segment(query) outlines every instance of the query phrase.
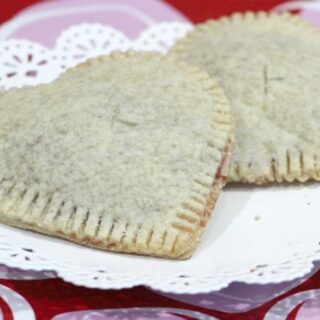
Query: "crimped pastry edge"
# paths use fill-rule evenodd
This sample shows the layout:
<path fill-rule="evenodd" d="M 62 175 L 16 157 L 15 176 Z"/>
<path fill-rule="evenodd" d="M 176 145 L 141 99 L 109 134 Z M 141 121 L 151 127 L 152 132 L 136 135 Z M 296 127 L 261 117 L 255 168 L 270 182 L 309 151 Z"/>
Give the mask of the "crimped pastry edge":
<path fill-rule="evenodd" d="M 200 223 L 197 227 L 197 231 L 193 233 L 179 230 L 177 231 L 173 225 L 170 230 L 166 230 L 167 233 L 172 233 L 180 238 L 173 243 L 171 243 L 171 249 L 167 250 L 159 243 L 158 251 L 156 253 L 146 244 L 140 243 L 137 241 L 133 244 L 129 244 L 118 242 L 99 241 L 89 236 L 84 235 L 80 237 L 73 233 L 68 234 L 60 230 L 51 231 L 44 227 L 37 225 L 37 223 L 27 223 L 20 219 L 12 219 L 8 216 L 4 214 L 0 214 L 0 222 L 10 226 L 35 232 L 71 241 L 71 242 L 93 248 L 122 253 L 146 255 L 160 258 L 179 259 L 183 260 L 191 257 L 210 218 L 221 190 L 224 186 L 226 182 L 226 177 L 230 160 L 230 149 L 232 142 L 230 138 L 229 146 L 226 150 L 224 160 L 221 169 L 221 174 L 215 181 L 211 188 L 210 196 L 202 213 L 202 218 Z M 125 223 L 121 222 L 116 222 L 118 228 L 125 228 L 129 226 Z M 151 228 L 150 232 L 155 232 L 157 231 Z M 137 238 L 140 236 L 137 233 Z"/>

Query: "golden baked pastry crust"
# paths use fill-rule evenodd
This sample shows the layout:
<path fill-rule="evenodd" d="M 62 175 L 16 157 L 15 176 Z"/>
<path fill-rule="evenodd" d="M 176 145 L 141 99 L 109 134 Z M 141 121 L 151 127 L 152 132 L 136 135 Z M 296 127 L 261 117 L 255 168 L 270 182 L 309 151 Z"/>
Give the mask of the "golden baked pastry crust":
<path fill-rule="evenodd" d="M 230 166 L 229 181 L 260 184 L 270 182 L 320 180 L 320 102 L 318 91 L 320 64 L 320 34 L 318 28 L 299 17 L 288 13 L 281 14 L 261 12 L 257 13 L 248 12 L 243 14 L 237 13 L 231 16 L 200 24 L 173 48 L 170 55 L 200 67 L 218 80 L 230 101 L 230 106 L 235 118 L 235 143 Z"/>
<path fill-rule="evenodd" d="M 227 101 L 221 88 L 206 74 L 169 58 L 154 54 L 130 53 L 115 54 L 91 60 L 67 72 L 52 84 L 9 91 L 0 96 L 0 214 L 0 221 L 10 225 L 68 239 L 75 242 L 100 249 L 182 259 L 191 256 L 208 220 L 219 192 L 225 181 L 232 140 L 232 119 Z"/>

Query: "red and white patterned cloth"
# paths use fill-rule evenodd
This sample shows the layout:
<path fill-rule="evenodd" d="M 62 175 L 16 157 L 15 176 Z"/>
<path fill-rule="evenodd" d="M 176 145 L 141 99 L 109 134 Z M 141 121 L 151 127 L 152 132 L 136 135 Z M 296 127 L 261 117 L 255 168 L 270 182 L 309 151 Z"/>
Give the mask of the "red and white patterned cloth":
<path fill-rule="evenodd" d="M 124 320 L 128 319 L 147 320 L 164 319 L 168 320 L 183 319 L 199 319 L 280 320 L 312 320 L 320 319 L 320 266 L 318 262 L 310 274 L 294 281 L 279 284 L 261 285 L 249 285 L 234 283 L 227 288 L 219 291 L 205 294 L 187 295 L 166 294 L 141 287 L 123 290 L 111 290 L 107 291 L 82 288 L 64 282 L 52 272 L 27 272 L 0 265 L 0 320 L 31 320 L 35 319 L 46 320 Z M 186 21 L 199 22 L 236 11 L 253 10 L 269 10 L 281 4 L 283 9 L 295 10 L 301 7 L 293 3 L 285 4 L 280 0 L 227 0 L 223 1 L 213 0 L 172 0 L 168 1 L 152 0 L 113 0 L 114 3 L 125 2 L 129 5 L 138 7 L 157 21 Z M 25 24 L 11 30 L 7 37 L 26 38 L 50 47 L 61 30 L 68 26 L 82 21 L 91 22 L 107 23 L 116 27 L 129 37 L 133 38 L 145 27 L 136 21 L 103 13 L 89 12 L 68 15 Z M 35 15 L 41 11 L 49 11 L 77 6 L 88 6 L 95 3 L 112 2 L 112 0 L 61 0 L 46 2 L 23 11 L 20 15 Z M 0 0 L 0 23 L 6 21 L 23 8 L 37 1 L 31 0 Z M 298 13 L 320 26 L 320 5 L 313 3 Z"/>

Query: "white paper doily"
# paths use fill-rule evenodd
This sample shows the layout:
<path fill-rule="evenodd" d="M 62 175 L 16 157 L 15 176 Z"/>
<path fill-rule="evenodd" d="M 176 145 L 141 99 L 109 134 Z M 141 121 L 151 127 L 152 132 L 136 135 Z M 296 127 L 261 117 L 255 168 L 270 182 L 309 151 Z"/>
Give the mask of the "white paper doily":
<path fill-rule="evenodd" d="M 9 266 L 35 270 L 54 270 L 64 279 L 78 285 L 107 289 L 125 288 L 137 285 L 146 285 L 162 291 L 180 293 L 202 293 L 220 289 L 235 281 L 261 284 L 291 280 L 310 272 L 314 260 L 320 259 L 319 230 L 320 221 L 319 208 L 319 185 L 259 188 L 228 187 L 220 197 L 214 215 L 194 256 L 189 261 L 171 261 L 138 256 L 112 253 L 89 249 L 61 240 L 0 225 L 0 261 Z"/>
<path fill-rule="evenodd" d="M 152 26 L 142 32 L 138 38 L 134 40 L 129 39 L 126 35 L 112 27 L 95 23 L 91 24 L 82 24 L 73 26 L 64 31 L 58 38 L 56 42 L 56 46 L 52 49 L 46 48 L 39 44 L 24 40 L 12 40 L 0 41 L 0 89 L 8 89 L 12 87 L 20 87 L 26 85 L 35 85 L 52 81 L 62 72 L 67 68 L 72 67 L 88 59 L 116 51 L 124 51 L 130 49 L 134 50 L 153 51 L 164 53 L 174 44 L 177 39 L 182 37 L 193 28 L 191 24 L 178 22 L 164 22 Z"/>
<path fill-rule="evenodd" d="M 170 261 L 139 256 L 109 253 L 86 248 L 61 240 L 0 225 L 0 262 L 9 266 L 35 270 L 54 270 L 67 281 L 89 287 L 111 289 L 130 287 L 137 285 L 146 285 L 159 290 L 178 293 L 202 293 L 220 289 L 235 281 L 260 284 L 287 281 L 302 276 L 311 270 L 313 261 L 320 259 L 320 216 L 319 212 L 320 204 L 319 192 L 320 187 L 317 183 L 308 185 L 278 186 L 260 188 L 228 187 L 222 193 L 212 219 L 193 258 L 187 261 Z M 130 48 L 138 50 L 151 50 L 165 52 L 176 40 L 193 27 L 189 24 L 175 23 L 162 23 L 144 31 L 135 41 L 130 40 L 122 33 L 110 27 L 97 24 L 84 24 L 72 27 L 61 34 L 54 49 L 50 50 L 38 44 L 20 40 L 11 40 L 0 42 L 0 86 L 5 89 L 50 82 L 68 67 L 73 66 L 90 57 Z"/>

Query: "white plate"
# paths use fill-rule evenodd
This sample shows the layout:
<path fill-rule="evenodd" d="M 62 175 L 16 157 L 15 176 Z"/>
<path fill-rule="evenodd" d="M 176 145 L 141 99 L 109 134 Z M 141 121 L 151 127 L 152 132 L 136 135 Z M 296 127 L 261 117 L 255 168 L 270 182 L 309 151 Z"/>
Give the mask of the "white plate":
<path fill-rule="evenodd" d="M 55 270 L 62 278 L 75 284 L 90 287 L 108 289 L 126 288 L 136 285 L 146 285 L 166 292 L 185 293 L 200 293 L 218 290 L 234 281 L 242 281 L 246 283 L 265 283 L 286 281 L 302 276 L 311 270 L 312 262 L 320 258 L 320 231 L 320 202 L 319 197 L 320 187 L 317 183 L 304 186 L 279 186 L 258 188 L 228 187 L 220 196 L 216 209 L 199 246 L 193 257 L 187 261 L 173 261 L 130 255 L 105 252 L 86 248 L 64 241 L 4 226 L 0 226 L 0 261 L 10 266 L 36 270 Z"/>

